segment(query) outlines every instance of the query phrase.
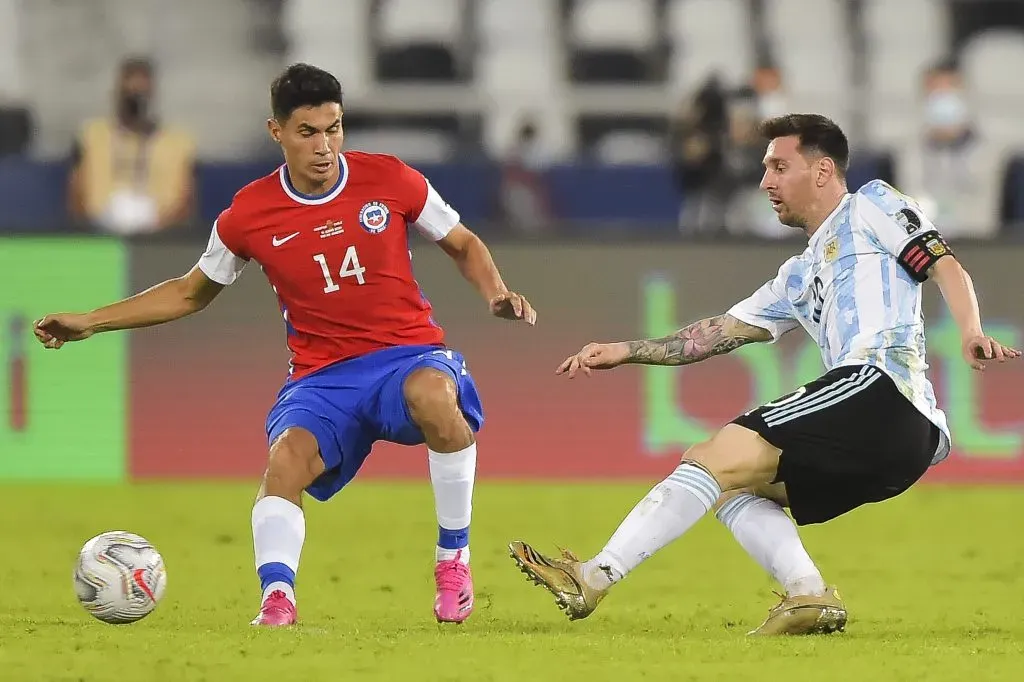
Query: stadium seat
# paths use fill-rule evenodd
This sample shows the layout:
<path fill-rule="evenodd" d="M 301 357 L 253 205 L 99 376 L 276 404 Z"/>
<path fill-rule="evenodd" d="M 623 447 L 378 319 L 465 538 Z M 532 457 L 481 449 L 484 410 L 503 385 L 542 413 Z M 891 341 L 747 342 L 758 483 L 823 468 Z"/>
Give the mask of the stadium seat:
<path fill-rule="evenodd" d="M 994 29 L 975 36 L 961 50 L 961 65 L 966 80 L 971 90 L 984 99 L 1005 99 L 1018 105 L 1024 97 L 1024 78 L 1021 77 L 1020 68 L 1024 63 L 1024 31 L 1007 29 Z"/>
<path fill-rule="evenodd" d="M 648 131 L 623 129 L 610 132 L 600 137 L 591 149 L 592 158 L 597 162 L 604 165 L 662 165 L 667 161 L 668 149 L 666 137 Z"/>
<path fill-rule="evenodd" d="M 615 164 L 646 165 L 657 164 L 664 161 L 668 150 L 668 121 L 666 117 L 653 115 L 618 115 L 583 113 L 578 116 L 576 123 L 582 154 L 590 160 Z"/>
<path fill-rule="evenodd" d="M 370 15 L 370 0 L 349 0 L 339 3 L 329 0 L 287 0 L 282 20 L 288 46 L 286 53 L 286 62 L 308 62 L 333 72 L 339 79 L 347 96 L 360 97 L 372 89 L 373 82 L 372 49 L 370 32 L 366 30 Z"/>
<path fill-rule="evenodd" d="M 32 135 L 32 118 L 30 112 L 24 107 L 8 107 L 0 106 L 0 157 L 11 155 L 22 155 L 28 153 Z"/>
<path fill-rule="evenodd" d="M 982 134 L 994 145 L 1014 151 L 1024 150 L 1024 128 L 1021 124 L 1021 113 L 1024 109 L 1024 80 L 1019 73 L 1020 69 L 1008 65 L 1024 65 L 1024 32 L 1005 29 L 995 29 L 977 35 L 964 46 L 961 55 L 961 66 L 965 81 L 971 94 L 977 125 Z"/>
<path fill-rule="evenodd" d="M 863 22 L 865 34 L 867 67 L 867 84 L 870 93 L 904 104 L 917 98 L 920 91 L 923 72 L 947 53 L 949 14 L 945 4 L 934 0 L 866 0 L 863 6 Z"/>
<path fill-rule="evenodd" d="M 570 47 L 573 51 L 572 66 L 573 79 L 583 82 L 645 81 L 651 78 L 653 65 L 660 40 L 657 17 L 654 4 L 649 0 L 576 0 L 570 10 L 568 37 Z"/>
<path fill-rule="evenodd" d="M 480 0 L 476 14 L 479 53 L 475 67 L 475 84 L 487 102 L 483 134 L 487 152 L 496 157 L 501 157 L 514 141 L 517 130 L 526 117 L 535 121 L 539 138 L 555 158 L 566 156 L 573 147 L 566 107 L 568 97 L 564 46 L 559 38 L 557 6 L 549 0 Z"/>
<path fill-rule="evenodd" d="M 0 0 L 0 103 L 15 101 L 19 101 L 23 95 L 24 77 L 21 60 L 19 34 L 20 29 L 19 25 L 20 15 L 18 8 L 18 0 Z"/>
<path fill-rule="evenodd" d="M 462 0 L 433 0 L 426 2 L 419 0 L 382 0 L 376 33 L 379 47 L 377 70 L 378 79 L 390 81 L 455 81 L 465 74 L 462 65 L 465 4 Z"/>
<path fill-rule="evenodd" d="M 672 86 L 681 93 L 691 93 L 713 73 L 717 73 L 727 86 L 736 87 L 746 83 L 754 65 L 754 45 L 750 14 L 745 0 L 669 0 L 665 22 L 672 48 L 669 61 L 668 78 Z"/>
<path fill-rule="evenodd" d="M 783 76 L 783 86 L 795 107 L 798 103 L 803 109 L 828 113 L 838 120 L 846 116 L 852 99 L 852 47 L 850 43 L 851 30 L 849 26 L 845 3 L 840 0 L 774 0 L 765 4 L 765 19 L 773 44 L 773 51 Z"/>
<path fill-rule="evenodd" d="M 385 129 L 353 131 L 346 135 L 345 147 L 348 149 L 396 155 L 409 163 L 438 163 L 451 161 L 455 151 L 455 147 L 451 136 L 440 130 L 405 128 L 391 128 Z"/>

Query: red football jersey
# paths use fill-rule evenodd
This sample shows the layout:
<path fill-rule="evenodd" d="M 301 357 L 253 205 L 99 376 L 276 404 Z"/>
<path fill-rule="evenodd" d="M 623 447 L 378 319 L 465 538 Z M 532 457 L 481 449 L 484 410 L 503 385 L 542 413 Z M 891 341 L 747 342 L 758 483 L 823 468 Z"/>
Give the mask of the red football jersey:
<path fill-rule="evenodd" d="M 295 379 L 335 362 L 396 345 L 442 344 L 445 332 L 431 318 L 431 306 L 413 276 L 408 228 L 412 226 L 433 242 L 444 237 L 460 222 L 459 214 L 444 201 L 421 174 L 393 156 L 350 151 L 341 154 L 339 182 L 328 192 L 316 197 L 301 194 L 292 187 L 285 166 L 241 189 L 214 223 L 209 245 L 197 264 L 207 277 L 226 286 L 233 282 L 250 259 L 259 264 L 277 295 L 287 332 L 287 344 L 292 353 L 290 375 Z"/>

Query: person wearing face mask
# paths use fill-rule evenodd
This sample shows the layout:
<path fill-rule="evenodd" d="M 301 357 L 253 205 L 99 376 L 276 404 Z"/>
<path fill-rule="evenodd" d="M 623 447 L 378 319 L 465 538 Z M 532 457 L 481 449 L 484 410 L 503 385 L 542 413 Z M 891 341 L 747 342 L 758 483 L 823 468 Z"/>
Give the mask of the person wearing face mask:
<path fill-rule="evenodd" d="M 950 237 L 985 237 L 996 229 L 998 220 L 997 190 L 999 185 L 997 176 L 999 164 L 985 162 L 986 147 L 974 123 L 960 72 L 953 62 L 943 62 L 929 69 L 923 77 L 922 132 L 916 139 L 909 140 L 902 152 L 898 167 L 899 182 L 907 191 L 915 193 Z"/>
<path fill-rule="evenodd" d="M 69 208 L 72 217 L 97 230 L 124 235 L 156 232 L 185 222 L 191 215 L 194 204 L 193 182 L 195 147 L 190 135 L 157 121 L 153 110 L 154 76 L 152 64 L 146 59 L 132 58 L 124 61 L 120 67 L 113 115 L 89 121 L 83 126 L 72 152 L 72 169 L 69 182 Z"/>

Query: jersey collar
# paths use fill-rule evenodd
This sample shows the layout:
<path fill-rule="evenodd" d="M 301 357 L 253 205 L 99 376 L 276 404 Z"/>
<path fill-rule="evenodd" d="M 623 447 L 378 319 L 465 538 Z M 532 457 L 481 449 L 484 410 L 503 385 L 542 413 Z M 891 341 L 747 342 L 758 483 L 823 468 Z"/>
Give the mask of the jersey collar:
<path fill-rule="evenodd" d="M 344 154 L 339 154 L 339 177 L 336 183 L 328 192 L 317 195 L 303 194 L 294 188 L 288 176 L 286 163 L 279 168 L 279 177 L 283 190 L 292 200 L 304 205 L 320 205 L 328 203 L 337 197 L 343 190 L 347 183 L 349 172 L 348 166 Z"/>

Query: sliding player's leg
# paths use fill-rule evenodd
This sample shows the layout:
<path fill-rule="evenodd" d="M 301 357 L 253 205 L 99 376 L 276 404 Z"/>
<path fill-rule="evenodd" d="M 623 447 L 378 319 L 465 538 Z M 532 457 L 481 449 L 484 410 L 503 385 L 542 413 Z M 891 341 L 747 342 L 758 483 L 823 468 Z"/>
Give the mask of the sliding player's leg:
<path fill-rule="evenodd" d="M 437 620 L 443 622 L 462 622 L 472 613 L 474 603 L 472 578 L 469 568 L 469 536 L 477 456 L 475 435 L 484 421 L 478 393 L 461 355 L 449 349 L 434 349 L 409 359 L 382 386 L 379 397 L 379 417 L 385 438 L 400 444 L 427 444 L 430 479 L 434 493 L 438 535 L 435 550 L 435 575 L 436 589 L 434 613 Z"/>
<path fill-rule="evenodd" d="M 795 523 L 782 507 L 789 506 L 784 484 L 776 483 L 767 486 L 724 493 L 716 505 L 716 516 L 732 533 L 737 541 L 751 557 L 780 584 L 784 591 L 782 601 L 770 611 L 768 619 L 749 634 L 808 634 L 819 631 L 819 625 L 833 624 L 839 630 L 845 624 L 846 612 L 835 589 L 827 587 L 820 572 L 802 543 Z M 843 622 L 821 618 L 822 611 L 827 609 L 842 617 Z"/>
<path fill-rule="evenodd" d="M 943 442 L 941 433 L 901 392 L 889 376 L 871 366 L 844 366 L 832 370 L 793 393 L 751 411 L 735 420 L 782 450 L 777 479 L 785 488 L 785 501 L 797 525 L 823 523 L 870 503 L 882 501 L 900 495 L 924 474 Z M 843 630 L 848 615 L 834 587 L 818 594 L 822 584 L 813 577 L 808 581 L 796 580 L 796 573 L 809 572 L 809 559 L 780 510 L 766 511 L 770 505 L 759 504 L 763 513 L 773 514 L 777 521 L 772 526 L 782 539 L 788 534 L 790 551 L 779 557 L 793 565 L 793 587 L 784 584 L 788 593 L 753 634 L 812 634 Z"/>
<path fill-rule="evenodd" d="M 823 595 L 827 589 L 821 574 L 804 547 L 795 524 L 783 508 L 787 504 L 784 486 L 778 483 L 761 489 L 745 489 L 724 493 L 715 505 L 716 517 L 730 531 L 741 546 L 766 572 L 779 582 L 786 594 L 797 595 Z"/>
<path fill-rule="evenodd" d="M 589 561 L 582 562 L 565 550 L 561 558 L 545 557 L 524 542 L 513 542 L 510 546 L 513 559 L 527 575 L 553 593 L 557 602 L 573 620 L 589 616 L 614 584 L 620 581 L 638 565 L 687 531 L 709 511 L 725 491 L 767 484 L 775 478 L 780 451 L 746 428 L 730 423 L 710 440 L 691 448 L 679 466 L 640 501 L 620 525 L 602 551 Z"/>

